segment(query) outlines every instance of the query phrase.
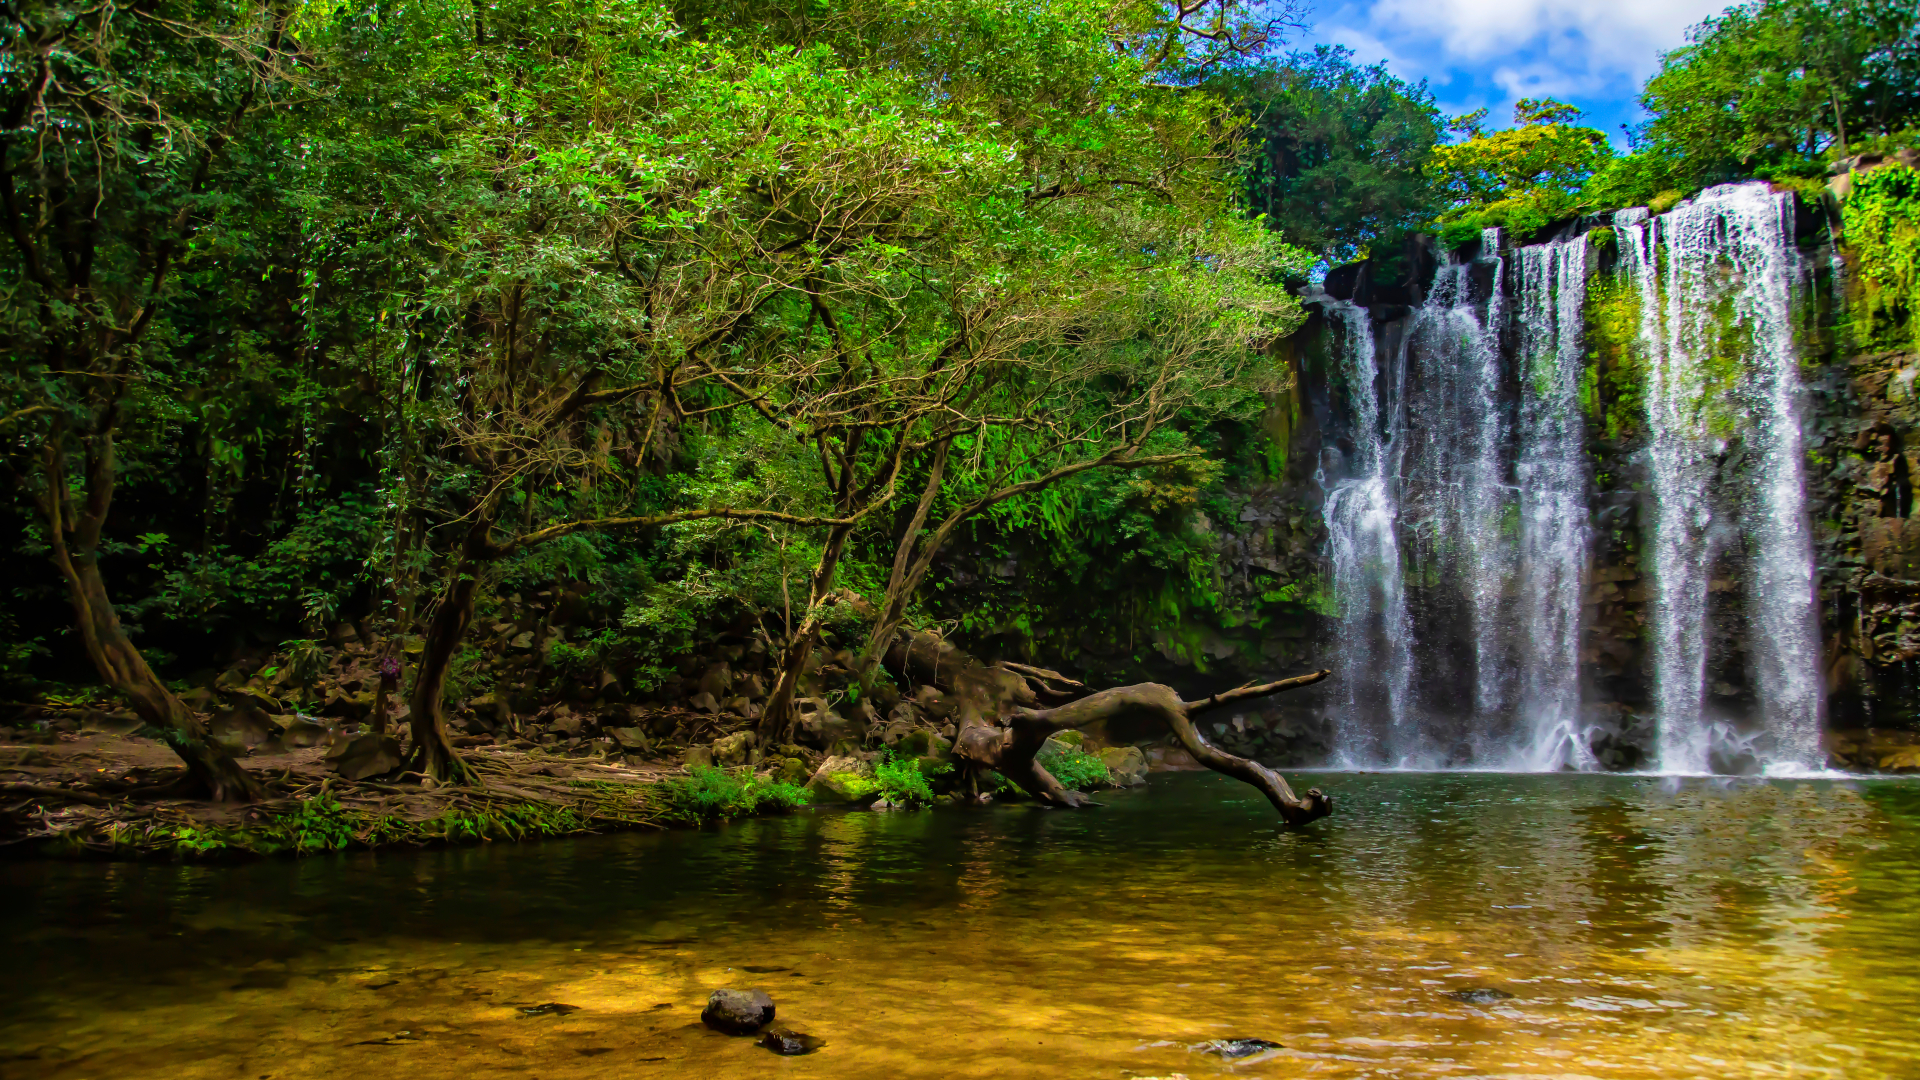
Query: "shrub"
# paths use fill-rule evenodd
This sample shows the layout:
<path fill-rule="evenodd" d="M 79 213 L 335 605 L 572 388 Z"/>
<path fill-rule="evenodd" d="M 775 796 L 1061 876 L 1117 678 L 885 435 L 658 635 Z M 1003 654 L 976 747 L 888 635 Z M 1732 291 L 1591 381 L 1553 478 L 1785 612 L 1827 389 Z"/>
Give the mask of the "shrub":
<path fill-rule="evenodd" d="M 1072 790 L 1088 790 L 1109 785 L 1111 781 L 1108 769 L 1098 756 L 1050 741 L 1037 756 L 1037 762 L 1064 786 Z"/>
<path fill-rule="evenodd" d="M 928 778 L 949 772 L 952 766 L 943 764 L 930 769 L 923 767 L 919 759 L 896 755 L 888 749 L 871 776 L 849 777 L 846 787 L 856 798 L 877 797 L 897 805 L 924 805 L 933 802 L 934 794 Z"/>
<path fill-rule="evenodd" d="M 659 785 L 658 795 L 666 816 L 692 821 L 721 820 L 750 815 L 766 810 L 788 810 L 807 804 L 809 796 L 805 789 L 794 784 L 758 778 L 748 769 L 729 770 L 707 766 L 693 768 L 689 776 L 665 781 Z"/>

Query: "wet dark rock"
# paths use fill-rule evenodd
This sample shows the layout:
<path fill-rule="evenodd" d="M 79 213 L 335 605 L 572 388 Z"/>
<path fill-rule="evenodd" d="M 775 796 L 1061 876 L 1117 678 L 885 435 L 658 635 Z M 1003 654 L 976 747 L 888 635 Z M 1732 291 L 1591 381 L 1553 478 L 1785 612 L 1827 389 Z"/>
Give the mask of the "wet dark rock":
<path fill-rule="evenodd" d="M 520 1007 L 518 1011 L 524 1016 L 531 1017 L 555 1015 L 563 1015 L 579 1010 L 579 1007 L 561 1003 L 550 1002 L 532 1006 Z"/>
<path fill-rule="evenodd" d="M 822 1046 L 823 1041 L 811 1035 L 787 1030 L 769 1030 L 763 1034 L 758 1044 L 784 1056 L 796 1056 L 810 1053 Z"/>
<path fill-rule="evenodd" d="M 769 995 L 759 990 L 722 989 L 714 991 L 700 1017 L 708 1027 L 730 1034 L 739 1035 L 751 1034 L 773 1021 L 776 1007 Z"/>
<path fill-rule="evenodd" d="M 1224 1038 L 1209 1041 L 1190 1047 L 1192 1051 L 1217 1055 L 1227 1060 L 1238 1060 L 1271 1050 L 1283 1048 L 1281 1044 L 1258 1038 Z"/>
<path fill-rule="evenodd" d="M 1510 999 L 1514 996 L 1498 989 L 1488 988 L 1470 988 L 1461 990 L 1447 992 L 1443 995 L 1466 1004 L 1484 1005 Z"/>

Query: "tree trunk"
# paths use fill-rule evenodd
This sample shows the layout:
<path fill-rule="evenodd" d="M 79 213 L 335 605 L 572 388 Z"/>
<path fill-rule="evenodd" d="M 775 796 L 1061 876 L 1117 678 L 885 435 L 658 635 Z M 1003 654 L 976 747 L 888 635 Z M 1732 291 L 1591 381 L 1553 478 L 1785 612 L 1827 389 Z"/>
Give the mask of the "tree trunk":
<path fill-rule="evenodd" d="M 767 745 L 791 741 L 797 718 L 795 702 L 799 681 L 818 642 L 826 608 L 835 597 L 833 583 L 837 567 L 852 529 L 852 525 L 837 525 L 830 528 L 826 544 L 811 576 L 809 600 L 801 625 L 791 635 L 782 656 L 779 676 L 771 693 L 759 727 L 762 744 Z"/>
<path fill-rule="evenodd" d="M 415 667 L 415 681 L 410 706 L 410 732 L 413 743 L 412 769 L 440 783 L 469 782 L 473 775 L 453 750 L 446 722 L 444 701 L 447 681 L 475 611 L 480 575 L 499 553 L 490 536 L 498 513 L 498 499 L 487 499 L 476 510 L 425 634 L 421 656 Z"/>
<path fill-rule="evenodd" d="M 443 593 L 425 635 L 421 656 L 415 668 L 415 681 L 410 707 L 410 732 L 413 743 L 412 769 L 440 783 L 465 782 L 472 777 L 453 749 L 446 722 L 444 700 L 447 680 L 476 607 L 480 564 L 463 555 L 453 568 L 451 581 Z"/>
<path fill-rule="evenodd" d="M 1064 787 L 1036 759 L 1051 734 L 1113 719 L 1130 718 L 1162 724 L 1199 764 L 1259 788 L 1290 826 L 1303 824 L 1331 813 L 1331 799 L 1316 788 L 1299 797 L 1281 776 L 1258 763 L 1222 752 L 1203 741 L 1191 717 L 1231 702 L 1253 699 L 1318 683 L 1330 675 L 1328 670 L 1220 693 L 1192 702 L 1183 701 L 1171 687 L 1150 683 L 1109 689 L 1082 696 L 1085 687 L 1055 672 L 1018 665 L 983 664 L 935 635 L 910 632 L 898 635 L 886 655 L 886 663 L 913 680 L 938 686 L 958 700 L 953 755 L 973 771 L 995 770 L 1042 802 L 1069 808 L 1086 804 L 1088 797 Z M 1050 708 L 1037 708 L 1040 696 L 1076 699 Z"/>
<path fill-rule="evenodd" d="M 166 741 L 185 764 L 192 783 L 205 797 L 217 801 L 258 801 L 266 796 L 263 786 L 226 751 L 210 741 L 203 721 L 166 687 L 124 633 L 98 567 L 97 547 L 113 495 L 116 477 L 110 424 L 90 441 L 86 461 L 86 496 L 83 508 L 70 518 L 64 452 L 58 447 L 65 433 L 58 426 L 46 444 L 43 461 L 46 489 L 41 506 L 54 562 L 65 582 L 86 653 L 103 679 L 126 698 L 143 721 L 167 733 Z"/>
<path fill-rule="evenodd" d="M 950 439 L 939 443 L 920 499 L 903 535 L 897 544 L 895 557 L 879 612 L 859 654 L 856 681 L 863 691 L 870 688 L 889 646 L 904 620 L 908 601 L 917 589 L 925 571 L 915 558 L 920 545 L 920 535 L 940 490 L 951 443 Z"/>

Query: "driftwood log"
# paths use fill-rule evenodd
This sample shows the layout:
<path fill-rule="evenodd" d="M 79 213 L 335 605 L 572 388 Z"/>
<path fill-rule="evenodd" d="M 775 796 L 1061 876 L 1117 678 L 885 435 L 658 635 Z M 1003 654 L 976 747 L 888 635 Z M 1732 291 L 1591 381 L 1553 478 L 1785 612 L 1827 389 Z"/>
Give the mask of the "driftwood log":
<path fill-rule="evenodd" d="M 1300 825 L 1329 814 L 1332 799 L 1316 788 L 1297 796 L 1282 776 L 1256 762 L 1225 753 L 1204 741 L 1191 718 L 1210 709 L 1310 685 L 1326 678 L 1331 672 L 1322 670 L 1269 683 L 1246 686 L 1186 702 L 1171 687 L 1151 682 L 1096 691 L 1055 671 L 1009 662 L 983 663 L 935 635 L 903 630 L 892 642 L 884 660 L 888 668 L 916 682 L 933 685 L 956 699 L 954 756 L 965 768 L 997 771 L 1041 802 L 1069 808 L 1085 804 L 1087 797 L 1060 784 L 1036 759 L 1051 734 L 1106 721 L 1131 719 L 1165 727 L 1200 765 L 1259 788 L 1289 825 Z"/>

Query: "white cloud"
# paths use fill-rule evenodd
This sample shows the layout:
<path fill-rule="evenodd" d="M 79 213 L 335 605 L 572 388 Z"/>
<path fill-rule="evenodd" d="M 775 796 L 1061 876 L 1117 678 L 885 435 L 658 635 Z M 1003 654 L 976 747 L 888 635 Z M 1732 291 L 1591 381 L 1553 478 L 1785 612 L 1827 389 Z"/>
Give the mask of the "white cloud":
<path fill-rule="evenodd" d="M 1441 95 L 1440 107 L 1450 116 L 1486 105 L 1496 126 L 1505 122 L 1513 102 L 1520 98 L 1551 96 L 1590 108 L 1590 119 L 1610 128 L 1613 121 L 1630 118 L 1641 83 L 1658 68 L 1660 54 L 1683 44 L 1687 28 L 1725 9 L 1727 0 L 1410 0 L 1348 0 L 1315 9 L 1309 41 L 1349 46 L 1363 63 L 1386 60 L 1393 71 L 1404 78 L 1427 80 Z"/>
<path fill-rule="evenodd" d="M 1367 14 L 1373 27 L 1393 27 L 1396 38 L 1425 36 L 1436 42 L 1454 63 L 1482 61 L 1515 51 L 1542 47 L 1558 59 L 1575 62 L 1581 67 L 1611 68 L 1643 76 L 1655 68 L 1659 53 L 1683 43 L 1685 28 L 1725 8 L 1725 0 L 1612 0 L 1606 4 L 1587 0 L 1378 0 Z"/>

